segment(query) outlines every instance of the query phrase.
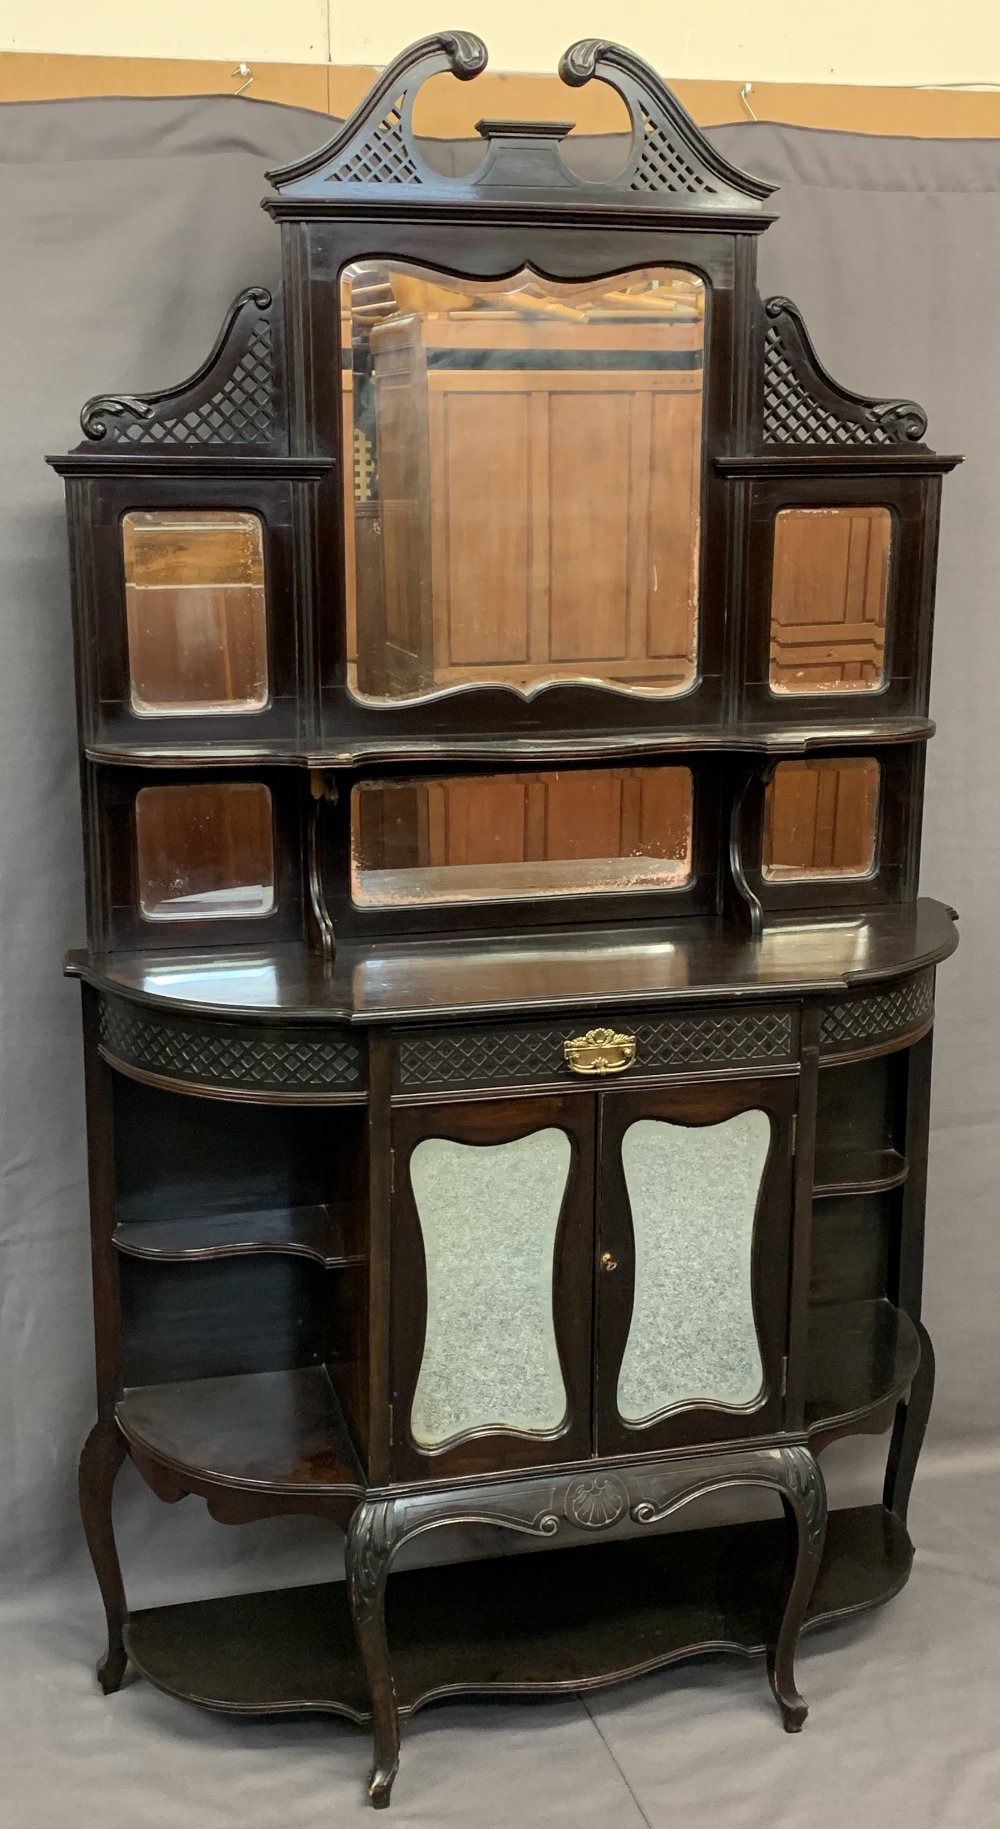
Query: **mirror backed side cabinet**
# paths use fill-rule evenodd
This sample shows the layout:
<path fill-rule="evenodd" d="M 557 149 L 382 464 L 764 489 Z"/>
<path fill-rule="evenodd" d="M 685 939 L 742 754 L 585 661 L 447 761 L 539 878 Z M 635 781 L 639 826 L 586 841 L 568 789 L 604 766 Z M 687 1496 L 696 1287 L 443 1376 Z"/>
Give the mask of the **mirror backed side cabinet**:
<path fill-rule="evenodd" d="M 784 1727 L 804 1724 L 793 1659 L 801 1630 L 887 1600 L 910 1573 L 907 1505 L 934 1385 L 921 1293 L 935 968 L 956 946 L 954 911 L 917 894 L 941 479 L 959 459 L 934 454 L 917 404 L 851 393 L 826 372 L 791 301 L 758 297 L 754 264 L 772 187 L 728 165 L 642 60 L 617 45 L 581 40 L 561 60 L 564 84 L 609 83 L 628 111 L 629 135 L 579 151 L 565 123 L 481 121 L 479 142 L 448 151 L 413 135 L 413 97 L 430 76 L 476 77 L 487 53 L 470 33 L 441 33 L 405 51 L 320 151 L 270 174 L 283 282 L 241 293 L 203 367 L 176 388 L 88 401 L 80 446 L 51 462 L 65 480 L 71 545 L 88 932 L 67 966 L 83 987 L 98 1410 L 79 1469 L 83 1521 L 109 1624 L 100 1683 L 116 1690 L 129 1662 L 170 1693 L 247 1715 L 316 1708 L 372 1724 L 371 1802 L 387 1805 L 399 1761 L 399 1719 L 440 1694 L 574 1690 L 660 1666 L 706 1646 L 762 1653 Z M 346 1581 L 130 1610 L 112 1526 L 112 1487 L 126 1455 L 162 1500 L 196 1495 L 222 1526 L 306 1513 L 343 1534 Z M 886 1435 L 885 1488 L 864 1505 L 829 1507 L 819 1455 L 858 1431 Z M 409 1540 L 485 1521 L 528 1554 L 396 1569 Z M 723 1492 L 729 1523 L 703 1503 Z"/>

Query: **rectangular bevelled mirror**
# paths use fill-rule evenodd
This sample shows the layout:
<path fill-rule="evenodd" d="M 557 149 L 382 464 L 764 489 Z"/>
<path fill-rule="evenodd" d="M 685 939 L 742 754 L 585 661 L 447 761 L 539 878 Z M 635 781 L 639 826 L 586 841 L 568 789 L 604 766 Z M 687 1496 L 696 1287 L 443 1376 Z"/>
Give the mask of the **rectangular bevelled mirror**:
<path fill-rule="evenodd" d="M 443 777 L 421 780 L 360 782 L 352 793 L 352 898 L 357 905 L 382 907 L 500 901 L 530 897 L 682 888 L 691 880 L 693 776 L 687 767 L 662 766 Z"/>
<path fill-rule="evenodd" d="M 796 759 L 779 763 L 765 796 L 761 874 L 770 881 L 867 876 L 874 869 L 878 842 L 880 766 L 871 756 L 830 759 Z"/>
<path fill-rule="evenodd" d="M 121 518 L 131 711 L 141 717 L 246 713 L 264 710 L 269 698 L 263 526 L 258 514 L 211 509 L 131 511 Z"/>
<path fill-rule="evenodd" d="M 134 801 L 138 895 L 141 914 L 148 921 L 201 920 L 265 916 L 275 909 L 275 877 L 271 794 L 266 784 L 250 782 L 223 782 L 149 786 L 140 790 Z"/>
<path fill-rule="evenodd" d="M 699 277 L 678 268 L 652 267 L 593 282 L 554 282 L 526 269 L 504 281 L 461 280 L 405 264 L 370 261 L 348 266 L 342 276 L 343 399 L 349 686 L 359 698 L 377 702 L 409 700 L 474 684 L 512 687 L 526 696 L 553 682 L 585 682 L 656 695 L 682 694 L 695 683 L 697 668 L 706 287 Z"/>
<path fill-rule="evenodd" d="M 893 522 L 891 511 L 884 506 L 783 507 L 775 517 L 771 602 L 770 687 L 773 693 L 849 693 L 877 690 L 885 681 L 886 628 Z"/>

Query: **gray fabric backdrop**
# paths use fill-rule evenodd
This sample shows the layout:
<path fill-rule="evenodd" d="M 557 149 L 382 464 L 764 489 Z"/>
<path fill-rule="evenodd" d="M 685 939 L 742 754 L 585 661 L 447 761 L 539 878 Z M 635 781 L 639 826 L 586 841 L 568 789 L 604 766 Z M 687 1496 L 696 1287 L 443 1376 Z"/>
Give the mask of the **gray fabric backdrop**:
<path fill-rule="evenodd" d="M 925 1314 L 938 1349 L 939 1392 L 912 1518 L 921 1553 L 916 1580 L 888 1613 L 810 1642 L 802 1666 L 817 1708 L 801 1743 L 786 1742 L 770 1718 L 759 1669 L 702 1664 L 587 1700 L 433 1709 L 410 1728 L 394 1813 L 404 1823 L 602 1823 L 613 1810 L 629 1823 L 839 1824 L 905 1810 L 915 1826 L 995 1822 L 995 1716 L 1000 1458 L 996 1412 L 1000 1267 L 995 1195 L 1000 985 L 992 951 L 999 876 L 994 730 L 1000 687 L 995 595 L 1000 547 L 1000 144 L 879 140 L 745 124 L 713 135 L 734 161 L 778 183 L 781 218 L 761 243 L 761 288 L 794 296 L 832 373 L 861 392 L 916 396 L 929 410 L 932 443 L 968 457 L 946 488 L 933 701 L 941 731 L 930 750 L 922 887 L 961 909 L 963 947 L 940 975 Z M 335 1807 L 360 1821 L 363 1743 L 321 1723 L 236 1724 L 186 1711 L 138 1683 L 104 1704 L 88 1674 L 100 1637 L 96 1592 L 83 1565 L 73 1483 L 76 1452 L 91 1418 L 92 1390 L 82 1086 L 77 990 L 59 977 L 62 952 L 83 937 L 67 567 L 60 486 L 41 458 L 77 441 L 77 409 L 92 391 L 164 386 L 185 377 L 207 353 L 229 300 L 244 285 L 277 279 L 278 233 L 258 208 L 265 167 L 309 150 L 327 136 L 323 118 L 267 104 L 214 98 L 11 105 L 0 111 L 0 362 L 0 1413 L 0 1578 L 5 1594 L 0 1743 L 10 1763 L 11 1824 L 101 1823 L 313 1825 Z M 292 1568 L 337 1566 L 323 1533 L 309 1525 L 220 1530 L 193 1501 L 172 1513 L 124 1470 L 120 1520 L 133 1601 L 281 1582 Z M 832 1451 L 834 1487 L 874 1494 L 875 1445 Z"/>

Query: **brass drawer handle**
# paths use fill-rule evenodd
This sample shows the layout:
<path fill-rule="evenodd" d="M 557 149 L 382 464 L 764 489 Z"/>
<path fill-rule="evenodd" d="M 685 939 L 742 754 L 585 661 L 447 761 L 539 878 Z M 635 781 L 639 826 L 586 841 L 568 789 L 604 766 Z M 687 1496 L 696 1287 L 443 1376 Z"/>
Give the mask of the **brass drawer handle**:
<path fill-rule="evenodd" d="M 633 1035 L 618 1033 L 608 1028 L 597 1028 L 582 1036 L 567 1039 L 564 1044 L 565 1059 L 571 1071 L 581 1075 L 607 1075 L 623 1072 L 633 1065 L 636 1058 L 636 1039 Z"/>

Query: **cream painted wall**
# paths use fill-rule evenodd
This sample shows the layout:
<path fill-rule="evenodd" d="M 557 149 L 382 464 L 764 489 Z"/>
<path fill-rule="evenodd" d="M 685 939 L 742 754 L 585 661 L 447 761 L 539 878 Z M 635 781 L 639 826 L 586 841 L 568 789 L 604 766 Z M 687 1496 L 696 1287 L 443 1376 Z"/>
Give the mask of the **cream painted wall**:
<path fill-rule="evenodd" d="M 701 0 L 686 21 L 682 7 L 665 7 L 661 0 L 634 0 L 626 7 L 608 0 L 373 0 L 170 0 L 4 0 L 0 10 L 0 50 L 294 62 L 383 63 L 417 36 L 456 23 L 485 37 L 494 70 L 551 71 L 569 41 L 589 34 L 618 36 L 670 77 L 769 81 L 892 84 L 1000 83 L 1000 6 L 989 0 L 810 0 L 789 9 L 747 0 Z"/>

